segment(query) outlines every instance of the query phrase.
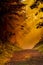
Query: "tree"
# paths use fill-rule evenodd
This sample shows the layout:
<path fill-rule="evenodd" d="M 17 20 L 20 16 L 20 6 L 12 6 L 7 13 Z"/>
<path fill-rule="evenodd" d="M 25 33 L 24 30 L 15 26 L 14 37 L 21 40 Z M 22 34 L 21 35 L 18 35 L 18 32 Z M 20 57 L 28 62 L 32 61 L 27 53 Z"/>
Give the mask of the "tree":
<path fill-rule="evenodd" d="M 13 17 L 12 16 L 8 16 L 8 15 L 12 15 L 13 14 L 19 16 L 21 16 L 16 12 L 21 10 L 23 6 L 24 6 L 26 5 L 22 3 L 21 0 L 0 0 L 0 39 L 3 43 L 7 41 L 8 41 L 8 40 L 11 35 L 15 35 L 16 34 L 8 31 L 8 26 L 9 24 L 10 28 L 14 29 L 13 26 L 12 26 L 10 21 L 6 21 L 9 19 L 12 19 Z M 13 2 L 14 4 L 12 4 Z M 17 4 L 15 4 L 15 3 L 16 3 Z M 15 17 L 15 19 L 16 19 L 16 18 Z"/>

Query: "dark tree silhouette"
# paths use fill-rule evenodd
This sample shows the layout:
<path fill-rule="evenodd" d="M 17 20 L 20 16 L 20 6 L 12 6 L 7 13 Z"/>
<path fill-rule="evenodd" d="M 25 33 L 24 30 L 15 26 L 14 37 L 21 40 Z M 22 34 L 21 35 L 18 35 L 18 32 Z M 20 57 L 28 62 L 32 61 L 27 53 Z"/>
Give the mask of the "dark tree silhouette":
<path fill-rule="evenodd" d="M 43 0 L 35 0 L 35 1 L 30 7 L 31 9 L 38 8 L 39 2 L 43 3 Z"/>
<path fill-rule="evenodd" d="M 8 25 L 13 29 L 14 29 L 10 23 L 10 21 L 8 21 L 8 18 L 11 19 L 13 18 L 11 16 L 9 17 L 8 15 L 12 15 L 13 14 L 18 16 L 20 15 L 16 12 L 19 11 L 20 11 L 23 6 L 24 6 L 26 5 L 22 3 L 21 0 L 0 0 L 0 39 L 3 43 L 7 41 L 8 41 L 9 37 L 12 35 L 14 34 L 15 35 L 14 33 L 12 34 L 12 32 L 10 32 L 9 33 L 8 28 L 9 30 Z M 12 3 L 16 3 L 17 4 L 12 4 Z"/>
<path fill-rule="evenodd" d="M 37 28 L 42 28 L 43 26 L 43 22 L 40 22 L 38 23 L 36 28 L 39 29 Z"/>

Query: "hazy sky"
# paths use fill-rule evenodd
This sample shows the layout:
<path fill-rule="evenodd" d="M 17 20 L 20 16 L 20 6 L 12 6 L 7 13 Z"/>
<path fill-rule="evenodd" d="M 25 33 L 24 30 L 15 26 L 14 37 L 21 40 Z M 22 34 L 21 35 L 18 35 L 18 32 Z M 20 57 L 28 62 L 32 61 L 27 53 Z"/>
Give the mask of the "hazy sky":
<path fill-rule="evenodd" d="M 38 23 L 42 21 L 40 18 L 41 17 L 43 17 L 43 12 L 39 12 L 39 10 L 43 5 L 43 4 L 40 3 L 39 7 L 38 5 L 38 8 L 31 9 L 30 6 L 33 2 L 34 4 L 34 0 L 26 0 L 25 3 L 27 4 L 26 9 L 26 17 L 27 15 L 28 19 L 26 19 L 26 25 L 23 33 L 23 35 L 21 30 L 17 36 L 18 39 L 17 40 L 19 46 L 24 49 L 28 49 L 33 48 L 36 43 L 39 42 L 39 41 L 41 37 L 43 28 L 36 29 L 37 25 L 36 27 L 37 23 Z M 35 15 L 38 11 L 38 15 L 36 17 Z M 27 30 L 27 33 L 24 34 L 24 32 L 26 32 Z"/>

